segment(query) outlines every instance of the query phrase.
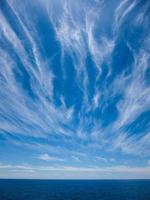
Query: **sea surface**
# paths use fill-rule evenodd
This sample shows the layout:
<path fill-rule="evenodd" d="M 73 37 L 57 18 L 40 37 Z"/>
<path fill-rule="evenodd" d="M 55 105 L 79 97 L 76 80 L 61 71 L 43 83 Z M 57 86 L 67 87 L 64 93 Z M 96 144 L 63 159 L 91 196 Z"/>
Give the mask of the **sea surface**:
<path fill-rule="evenodd" d="M 0 180 L 0 200 L 150 200 L 150 180 L 10 180 Z"/>

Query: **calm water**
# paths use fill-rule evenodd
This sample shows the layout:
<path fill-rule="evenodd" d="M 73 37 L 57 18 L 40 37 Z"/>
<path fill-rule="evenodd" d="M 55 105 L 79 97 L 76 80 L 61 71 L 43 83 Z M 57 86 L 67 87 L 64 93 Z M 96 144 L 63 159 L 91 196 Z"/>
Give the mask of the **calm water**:
<path fill-rule="evenodd" d="M 150 180 L 97 180 L 99 181 L 91 180 L 62 180 L 0 180 L 0 200 L 150 200 Z"/>

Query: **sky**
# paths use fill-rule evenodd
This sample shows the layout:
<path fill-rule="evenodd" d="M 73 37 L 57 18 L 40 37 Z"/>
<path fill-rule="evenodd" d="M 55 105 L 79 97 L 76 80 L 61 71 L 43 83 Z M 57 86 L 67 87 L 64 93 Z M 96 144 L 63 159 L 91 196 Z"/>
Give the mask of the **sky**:
<path fill-rule="evenodd" d="M 16 0 L 0 0 L 0 7 L 0 178 L 71 179 L 139 179 L 150 178 L 150 59 L 150 5 L 149 0 L 75 0 L 28 0 L 24 1 Z"/>

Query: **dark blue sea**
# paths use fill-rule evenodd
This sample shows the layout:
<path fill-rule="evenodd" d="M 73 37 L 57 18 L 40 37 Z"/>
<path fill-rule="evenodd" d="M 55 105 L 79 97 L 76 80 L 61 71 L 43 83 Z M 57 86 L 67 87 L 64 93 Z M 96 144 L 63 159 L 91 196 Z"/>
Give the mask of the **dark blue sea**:
<path fill-rule="evenodd" d="M 0 200 L 150 200 L 150 180 L 10 180 L 0 180 Z"/>

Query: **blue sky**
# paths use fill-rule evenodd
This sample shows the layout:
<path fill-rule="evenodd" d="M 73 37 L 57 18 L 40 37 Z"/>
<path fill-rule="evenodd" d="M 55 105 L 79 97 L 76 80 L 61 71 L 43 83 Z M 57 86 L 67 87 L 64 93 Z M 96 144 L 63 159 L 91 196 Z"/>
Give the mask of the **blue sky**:
<path fill-rule="evenodd" d="M 76 178 L 92 179 L 141 178 L 150 178 L 150 61 L 150 5 L 148 0 L 112 0 L 108 1 L 98 0 L 28 0 L 24 1 L 14 0 L 1 0 L 0 5 L 0 178 L 61 178 L 65 179 Z"/>

